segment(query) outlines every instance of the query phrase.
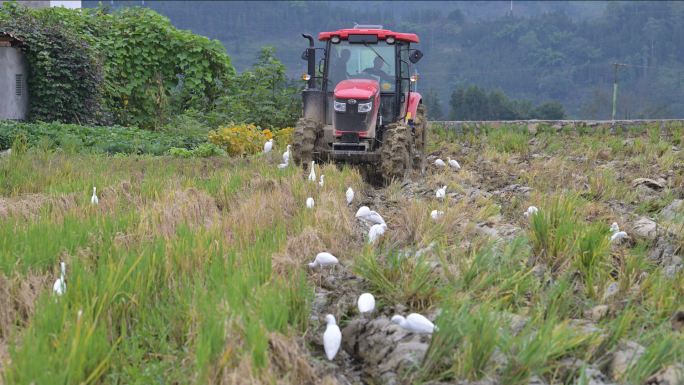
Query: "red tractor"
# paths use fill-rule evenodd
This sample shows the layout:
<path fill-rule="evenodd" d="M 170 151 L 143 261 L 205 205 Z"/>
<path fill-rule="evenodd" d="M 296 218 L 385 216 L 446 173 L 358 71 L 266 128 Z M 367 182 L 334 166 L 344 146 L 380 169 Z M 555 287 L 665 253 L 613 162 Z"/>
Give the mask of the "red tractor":
<path fill-rule="evenodd" d="M 419 38 L 415 34 L 391 32 L 379 26 L 357 25 L 352 29 L 344 29 L 333 32 L 321 32 L 318 37 L 319 41 L 325 42 L 325 48 L 314 48 L 314 40 L 309 34 L 302 35 L 309 40 L 309 48 L 304 51 L 301 58 L 308 61 L 308 72 L 303 78 L 308 82 L 303 94 L 303 117 L 298 121 L 294 134 L 294 142 L 292 151 L 294 163 L 307 165 L 314 161 L 369 165 L 367 169 L 379 174 L 387 181 L 396 178 L 404 180 L 409 177 L 412 168 L 424 173 L 426 165 L 427 128 L 426 109 L 419 94 L 411 91 L 417 78 L 411 75 L 411 65 L 417 63 L 423 55 L 419 49 L 411 49 L 411 43 L 419 43 Z M 322 57 L 316 62 L 316 50 L 322 51 Z"/>

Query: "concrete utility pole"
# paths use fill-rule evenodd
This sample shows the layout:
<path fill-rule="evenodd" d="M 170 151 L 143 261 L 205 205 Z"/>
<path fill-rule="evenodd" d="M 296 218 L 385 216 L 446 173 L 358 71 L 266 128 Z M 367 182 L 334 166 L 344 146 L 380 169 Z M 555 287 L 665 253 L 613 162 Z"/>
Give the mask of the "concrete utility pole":
<path fill-rule="evenodd" d="M 616 104 L 617 84 L 617 80 L 618 66 L 626 66 L 623 64 L 613 63 L 611 62 L 612 65 L 615 65 L 615 77 L 614 88 L 613 107 L 612 118 L 613 122 L 615 120 L 616 112 Z"/>

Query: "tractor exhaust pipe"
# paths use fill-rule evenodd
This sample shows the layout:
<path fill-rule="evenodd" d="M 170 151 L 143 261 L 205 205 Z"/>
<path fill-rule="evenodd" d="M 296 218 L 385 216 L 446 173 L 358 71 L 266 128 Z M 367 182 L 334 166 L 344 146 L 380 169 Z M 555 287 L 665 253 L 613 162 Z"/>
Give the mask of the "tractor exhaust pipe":
<path fill-rule="evenodd" d="M 316 89 L 316 83 L 315 79 L 316 73 L 316 69 L 314 41 L 313 37 L 311 35 L 302 33 L 304 34 L 301 35 L 309 40 L 309 47 L 306 51 L 304 56 L 305 56 L 308 63 L 308 74 L 310 77 L 307 83 L 308 89 Z"/>
<path fill-rule="evenodd" d="M 323 124 L 325 121 L 325 99 L 322 90 L 316 90 L 316 50 L 314 46 L 314 40 L 311 35 L 302 33 L 302 37 L 309 39 L 309 46 L 302 55 L 302 59 L 307 60 L 309 78 L 307 82 L 307 88 L 302 92 L 303 104 L 303 116 L 314 120 Z"/>

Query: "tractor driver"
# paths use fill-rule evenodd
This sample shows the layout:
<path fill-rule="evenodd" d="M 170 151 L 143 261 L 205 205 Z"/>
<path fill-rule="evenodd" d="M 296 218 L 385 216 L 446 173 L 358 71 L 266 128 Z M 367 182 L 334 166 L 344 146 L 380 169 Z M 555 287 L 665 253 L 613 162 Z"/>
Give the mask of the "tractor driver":
<path fill-rule="evenodd" d="M 347 69 L 347 63 L 351 56 L 351 51 L 348 49 L 343 49 L 340 54 L 339 59 L 334 62 L 332 68 L 332 78 L 336 80 L 337 82 L 348 79 L 350 75 L 348 74 Z"/>
<path fill-rule="evenodd" d="M 393 80 L 388 74 L 381 70 L 384 63 L 384 60 L 380 56 L 376 56 L 373 63 L 373 67 L 364 69 L 362 73 L 368 74 L 380 77 L 380 79 L 392 84 Z"/>

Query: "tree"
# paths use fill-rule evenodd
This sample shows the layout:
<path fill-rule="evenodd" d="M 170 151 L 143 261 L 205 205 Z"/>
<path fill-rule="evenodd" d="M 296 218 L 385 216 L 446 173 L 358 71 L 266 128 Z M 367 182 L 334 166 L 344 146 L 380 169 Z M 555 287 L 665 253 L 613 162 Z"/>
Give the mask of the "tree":
<path fill-rule="evenodd" d="M 535 107 L 534 114 L 537 119 L 546 120 L 563 120 L 567 118 L 567 115 L 563 104 L 556 100 L 548 100 Z"/>
<path fill-rule="evenodd" d="M 442 120 L 444 117 L 444 115 L 441 103 L 437 94 L 433 88 L 430 88 L 423 100 L 427 110 L 427 114 L 428 120 Z"/>
<path fill-rule="evenodd" d="M 648 38 L 651 42 L 651 57 L 653 57 L 653 51 L 654 43 L 658 36 L 661 32 L 663 30 L 663 26 L 661 21 L 657 20 L 652 17 L 650 17 L 647 22 L 642 31 Z"/>
<path fill-rule="evenodd" d="M 465 16 L 462 11 L 458 8 L 456 8 L 448 13 L 447 19 L 455 22 L 458 24 L 462 24 L 465 20 Z"/>
<path fill-rule="evenodd" d="M 483 120 L 488 112 L 488 101 L 486 92 L 483 87 L 470 84 L 465 93 L 464 100 L 464 104 L 467 108 L 467 120 Z"/>
<path fill-rule="evenodd" d="M 608 119 L 612 112 L 612 103 L 609 94 L 601 89 L 600 85 L 593 89 L 593 96 L 592 100 L 584 100 L 580 109 L 580 114 L 582 118 L 589 119 L 602 119 L 600 118 Z"/>
<path fill-rule="evenodd" d="M 464 108 L 465 92 L 463 85 L 461 84 L 457 90 L 452 91 L 450 100 L 449 104 L 450 108 L 448 115 L 448 120 L 455 121 L 465 120 Z"/>
<path fill-rule="evenodd" d="M 535 51 L 539 48 L 541 44 L 537 38 L 535 31 L 530 31 L 525 35 L 521 36 L 518 40 L 518 44 L 522 50 L 522 51 L 527 53 Z"/>

